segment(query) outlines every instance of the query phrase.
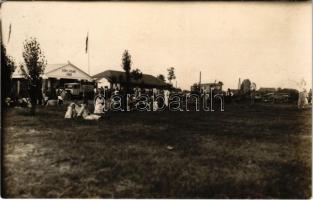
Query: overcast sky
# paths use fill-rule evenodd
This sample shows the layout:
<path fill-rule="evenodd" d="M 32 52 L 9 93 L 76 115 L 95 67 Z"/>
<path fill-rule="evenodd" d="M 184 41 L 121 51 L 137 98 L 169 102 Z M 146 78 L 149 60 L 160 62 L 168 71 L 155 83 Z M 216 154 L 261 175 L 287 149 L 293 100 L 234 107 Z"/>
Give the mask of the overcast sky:
<path fill-rule="evenodd" d="M 88 64 L 88 57 L 85 53 L 85 41 L 89 30 L 90 68 L 91 75 L 108 69 L 121 70 L 121 57 L 124 50 L 128 49 L 132 57 L 133 64 L 132 68 L 138 68 L 144 73 L 155 75 L 162 74 L 167 75 L 167 67 L 175 67 L 178 85 L 184 89 L 189 89 L 192 84 L 199 81 L 199 72 L 202 71 L 202 82 L 211 82 L 215 80 L 224 82 L 224 88 L 237 88 L 239 76 L 243 79 L 247 78 L 256 83 L 258 87 L 297 87 L 297 83 L 303 78 L 311 85 L 312 47 L 311 2 L 277 2 L 273 3 L 261 2 L 194 2 L 162 2 L 149 3 L 145 2 L 94 2 L 90 3 L 76 2 L 5 2 L 1 9 L 3 39 L 8 52 L 18 63 L 22 62 L 22 50 L 23 41 L 30 37 L 36 37 L 40 43 L 49 64 L 71 62 L 87 72 Z M 11 23 L 11 37 L 8 43 L 9 27 Z"/>

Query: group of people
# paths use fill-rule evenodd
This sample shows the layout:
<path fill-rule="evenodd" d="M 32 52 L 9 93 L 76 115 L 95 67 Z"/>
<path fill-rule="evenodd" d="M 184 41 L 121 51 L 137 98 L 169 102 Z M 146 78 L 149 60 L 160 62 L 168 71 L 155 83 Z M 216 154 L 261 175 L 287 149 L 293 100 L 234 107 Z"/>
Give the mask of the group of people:
<path fill-rule="evenodd" d="M 102 116 L 103 115 L 95 114 L 90 113 L 87 107 L 87 105 L 86 103 L 78 104 L 74 103 L 70 103 L 65 114 L 65 119 L 79 118 L 80 117 L 86 120 L 99 120 Z"/>
<path fill-rule="evenodd" d="M 111 109 L 110 107 L 111 103 L 115 97 L 121 97 L 122 108 L 123 107 L 126 111 L 134 110 L 136 106 L 135 106 L 138 101 L 141 97 L 147 98 L 147 101 L 152 103 L 153 109 L 155 111 L 158 107 L 160 99 L 156 100 L 155 100 L 157 95 L 163 95 L 164 97 L 164 103 L 166 107 L 167 107 L 169 103 L 170 91 L 166 90 L 151 89 L 147 89 L 135 88 L 131 89 L 127 92 L 124 90 L 114 89 L 110 89 L 106 88 L 100 88 L 95 91 L 95 97 L 94 101 L 95 109 L 94 113 L 99 114 L 101 114 L 105 112 L 105 110 L 109 110 Z"/>
<path fill-rule="evenodd" d="M 99 88 L 95 90 L 95 96 L 93 104 L 94 104 L 94 109 L 93 113 L 89 112 L 88 108 L 88 101 L 84 100 L 81 104 L 74 103 L 74 102 L 70 103 L 65 114 L 66 119 L 78 118 L 80 117 L 86 120 L 98 120 L 104 116 L 107 110 L 110 110 L 110 105 L 113 100 L 112 99 L 117 96 L 124 97 L 123 102 L 125 106 L 125 110 L 133 110 L 136 103 L 137 98 L 144 94 L 146 98 L 147 97 L 153 99 L 153 96 L 163 93 L 165 98 L 164 104 L 168 107 L 168 101 L 170 93 L 168 90 L 163 91 L 159 90 L 142 90 L 138 88 L 132 89 L 129 94 L 122 90 L 115 89 L 111 90 L 107 88 Z M 158 107 L 158 102 L 154 101 L 152 105 L 155 111 Z"/>

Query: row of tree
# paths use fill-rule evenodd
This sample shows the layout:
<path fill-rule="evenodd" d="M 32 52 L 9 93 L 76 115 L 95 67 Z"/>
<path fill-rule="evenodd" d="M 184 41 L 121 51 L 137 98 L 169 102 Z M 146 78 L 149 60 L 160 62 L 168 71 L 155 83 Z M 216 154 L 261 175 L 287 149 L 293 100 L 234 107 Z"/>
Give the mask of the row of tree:
<path fill-rule="evenodd" d="M 38 42 L 35 37 L 24 41 L 22 57 L 23 55 L 23 63 L 20 64 L 20 68 L 24 77 L 27 81 L 28 85 L 28 94 L 30 98 L 31 107 L 30 111 L 34 116 L 38 97 L 41 91 L 41 76 L 45 69 L 47 62 Z M 7 55 L 6 49 L 1 42 L 1 61 L 2 89 L 1 87 L 2 95 L 2 105 L 5 109 L 5 99 L 10 96 L 11 89 L 12 85 L 12 74 L 16 68 L 16 64 L 13 58 Z"/>
<path fill-rule="evenodd" d="M 126 76 L 126 91 L 129 91 L 130 85 L 130 79 L 133 78 L 136 80 L 138 80 L 142 78 L 142 72 L 138 69 L 132 70 L 131 72 L 131 64 L 132 66 L 131 56 L 128 50 L 125 50 L 122 57 L 122 67 L 125 72 Z M 172 80 L 176 79 L 174 67 L 167 68 L 168 74 L 167 78 L 170 84 L 172 84 Z M 159 79 L 165 82 L 166 82 L 165 77 L 164 75 L 160 74 L 156 77 Z"/>
<path fill-rule="evenodd" d="M 168 74 L 167 78 L 170 84 L 172 84 L 172 80 L 176 79 L 175 71 L 174 67 L 171 67 L 167 69 L 168 73 Z M 156 77 L 159 79 L 165 82 L 166 82 L 165 77 L 164 75 L 160 74 Z"/>
<path fill-rule="evenodd" d="M 23 62 L 19 66 L 21 70 L 23 75 L 27 81 L 28 85 L 28 94 L 30 98 L 31 108 L 31 114 L 35 114 L 36 107 L 38 98 L 41 93 L 42 76 L 47 65 L 47 61 L 40 47 L 40 45 L 36 38 L 31 38 L 24 41 L 23 58 Z M 12 75 L 16 68 L 16 64 L 13 58 L 7 55 L 6 49 L 1 42 L 1 70 L 2 86 L 1 90 L 2 92 L 2 107 L 5 108 L 5 99 L 10 96 L 12 85 Z M 126 74 L 126 91 L 129 92 L 130 86 L 130 78 L 137 80 L 142 78 L 142 73 L 139 69 L 131 70 L 132 61 L 131 60 L 131 56 L 127 49 L 125 50 L 122 57 L 122 66 Z M 173 66 L 172 68 L 168 68 L 168 79 L 171 85 L 171 81 L 176 78 Z M 160 74 L 158 77 L 161 80 L 165 82 L 165 76 Z"/>

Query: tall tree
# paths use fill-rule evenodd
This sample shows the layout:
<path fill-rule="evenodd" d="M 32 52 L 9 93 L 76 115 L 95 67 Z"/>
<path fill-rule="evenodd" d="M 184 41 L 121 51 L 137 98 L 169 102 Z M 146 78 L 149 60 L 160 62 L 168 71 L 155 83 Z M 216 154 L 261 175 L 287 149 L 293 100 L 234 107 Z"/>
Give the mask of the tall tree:
<path fill-rule="evenodd" d="M 41 76 L 44 72 L 47 62 L 41 50 L 40 45 L 36 39 L 37 38 L 30 38 L 29 40 L 25 40 L 24 45 L 23 57 L 24 59 L 24 65 L 21 66 L 21 69 L 25 77 L 28 81 L 28 93 L 30 97 L 31 101 L 31 114 L 35 115 L 35 111 L 38 98 L 41 93 Z"/>
<path fill-rule="evenodd" d="M 129 92 L 130 84 L 130 73 L 132 61 L 131 60 L 131 56 L 128 51 L 129 50 L 125 50 L 122 57 L 122 66 L 126 74 L 126 90 L 127 94 Z"/>
<path fill-rule="evenodd" d="M 5 104 L 5 98 L 10 97 L 12 79 L 12 75 L 16 67 L 14 62 L 13 58 L 7 55 L 6 49 L 1 42 L 1 76 L 2 84 L 1 82 L 2 99 L 2 103 L 3 107 Z"/>
<path fill-rule="evenodd" d="M 176 79 L 174 68 L 175 67 L 171 67 L 167 69 L 168 73 L 168 77 L 167 77 L 169 82 L 170 82 L 171 85 L 171 81 L 175 79 Z"/>
<path fill-rule="evenodd" d="M 165 76 L 161 74 L 160 73 L 157 77 L 158 79 L 165 82 Z"/>

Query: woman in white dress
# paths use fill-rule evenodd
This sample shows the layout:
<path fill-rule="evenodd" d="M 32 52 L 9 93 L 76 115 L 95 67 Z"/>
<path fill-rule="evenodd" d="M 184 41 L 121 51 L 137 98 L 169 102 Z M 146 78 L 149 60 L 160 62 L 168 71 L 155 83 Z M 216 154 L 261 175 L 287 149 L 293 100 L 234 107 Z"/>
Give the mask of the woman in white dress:
<path fill-rule="evenodd" d="M 164 90 L 164 103 L 166 106 L 167 108 L 169 105 L 169 100 L 170 92 L 168 90 Z"/>
<path fill-rule="evenodd" d="M 71 103 L 68 107 L 66 112 L 65 115 L 65 119 L 70 119 L 76 117 L 77 113 L 75 108 L 76 106 L 76 104 L 75 103 Z"/>
<path fill-rule="evenodd" d="M 97 96 L 95 99 L 94 103 L 95 107 L 94 113 L 97 114 L 102 114 L 104 113 L 105 105 L 105 100 L 104 96 Z"/>
<path fill-rule="evenodd" d="M 81 104 L 79 112 L 78 111 L 77 116 L 80 116 L 84 118 L 82 119 L 89 120 L 98 120 L 102 117 L 100 115 L 94 114 L 90 114 L 87 108 L 87 104 Z"/>

